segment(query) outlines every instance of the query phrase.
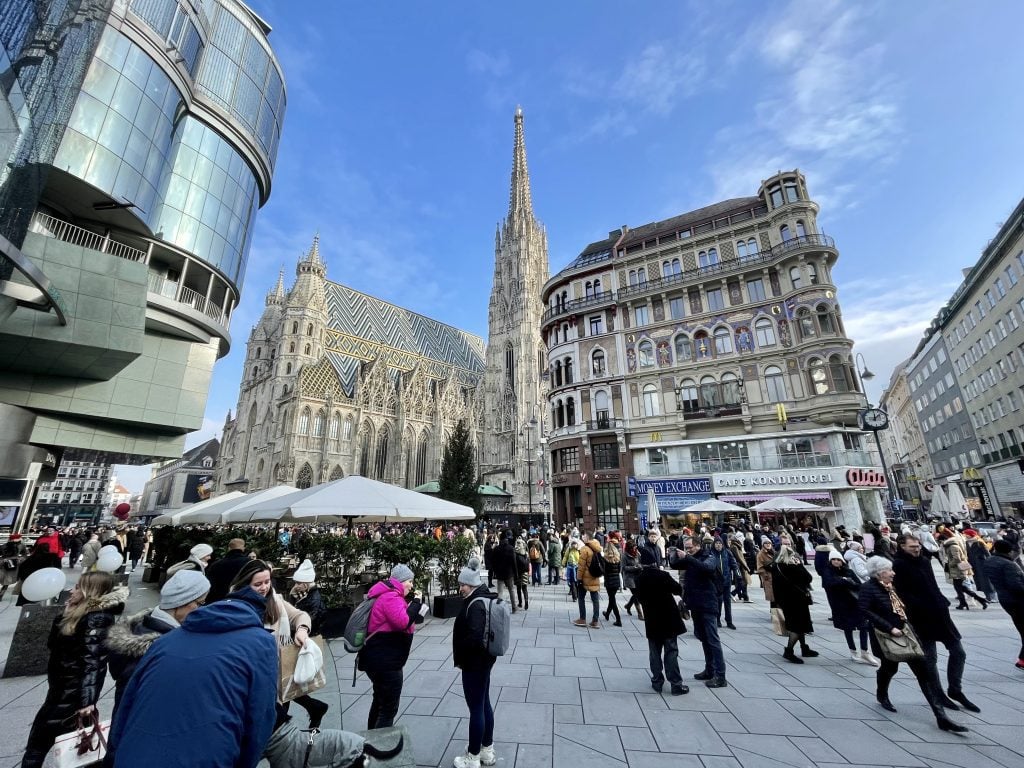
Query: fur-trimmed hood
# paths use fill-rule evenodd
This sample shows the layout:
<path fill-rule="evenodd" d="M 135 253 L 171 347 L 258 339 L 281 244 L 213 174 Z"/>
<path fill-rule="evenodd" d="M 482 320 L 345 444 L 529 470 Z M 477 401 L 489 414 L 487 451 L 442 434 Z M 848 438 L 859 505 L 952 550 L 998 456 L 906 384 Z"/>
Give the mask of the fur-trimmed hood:
<path fill-rule="evenodd" d="M 121 611 L 129 598 L 129 588 L 125 586 L 118 586 L 98 598 L 95 605 L 90 611 L 97 610 L 110 610 L 120 608 Z"/>
<path fill-rule="evenodd" d="M 132 658 L 141 658 L 149 649 L 153 642 L 172 628 L 159 622 L 160 626 L 167 626 L 166 630 L 160 631 L 154 627 L 145 626 L 152 613 L 152 608 L 147 610 L 134 614 L 110 628 L 105 641 L 105 645 L 110 652 Z"/>

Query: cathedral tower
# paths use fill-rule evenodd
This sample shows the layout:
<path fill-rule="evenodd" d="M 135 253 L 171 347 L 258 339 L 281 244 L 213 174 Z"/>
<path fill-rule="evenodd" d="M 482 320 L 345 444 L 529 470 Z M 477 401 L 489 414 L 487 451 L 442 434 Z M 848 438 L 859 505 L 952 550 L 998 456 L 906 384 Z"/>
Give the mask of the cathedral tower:
<path fill-rule="evenodd" d="M 540 324 L 542 312 L 541 290 L 549 276 L 546 232 L 533 214 L 525 146 L 522 109 L 517 107 L 514 120 L 514 145 L 508 214 L 496 232 L 494 277 L 489 306 L 489 333 L 486 357 L 484 446 L 481 455 L 481 468 L 484 482 L 504 488 L 513 495 L 512 513 L 528 514 L 529 482 L 533 483 L 534 515 L 543 514 L 536 484 L 543 475 L 539 441 L 544 432 L 546 385 L 542 377 L 546 358 L 540 335 Z M 536 429 L 528 426 L 536 418 Z"/>

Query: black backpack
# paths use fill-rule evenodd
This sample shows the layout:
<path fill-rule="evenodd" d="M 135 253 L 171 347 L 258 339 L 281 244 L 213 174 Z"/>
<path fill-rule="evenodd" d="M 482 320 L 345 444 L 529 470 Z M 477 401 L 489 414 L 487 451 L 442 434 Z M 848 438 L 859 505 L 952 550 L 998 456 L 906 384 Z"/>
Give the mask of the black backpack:
<path fill-rule="evenodd" d="M 588 566 L 588 571 L 591 576 L 595 578 L 600 578 L 604 576 L 606 569 L 603 554 L 597 551 L 591 551 L 591 557 Z"/>

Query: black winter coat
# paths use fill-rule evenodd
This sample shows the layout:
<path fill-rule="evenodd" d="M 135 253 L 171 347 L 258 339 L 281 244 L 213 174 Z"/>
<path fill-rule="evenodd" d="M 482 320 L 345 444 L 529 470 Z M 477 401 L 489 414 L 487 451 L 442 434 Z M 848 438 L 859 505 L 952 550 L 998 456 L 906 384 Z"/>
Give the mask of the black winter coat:
<path fill-rule="evenodd" d="M 480 585 L 465 599 L 463 605 L 454 623 L 452 637 L 454 666 L 464 670 L 479 670 L 491 667 L 495 662 L 495 657 L 488 652 L 484 640 L 486 626 L 488 605 L 485 601 L 471 602 L 478 597 L 497 597 L 495 593 L 489 591 L 486 585 Z"/>
<path fill-rule="evenodd" d="M 772 566 L 774 596 L 776 605 L 781 609 L 785 618 L 786 630 L 800 634 L 813 632 L 809 606 L 810 585 L 813 579 L 803 564 L 780 563 L 776 562 Z"/>
<path fill-rule="evenodd" d="M 858 596 L 858 608 L 873 628 L 888 633 L 894 628 L 904 629 L 905 623 L 893 610 L 891 600 L 888 590 L 877 579 L 873 578 L 861 585 Z M 917 626 L 913 625 L 916 631 Z"/>
<path fill-rule="evenodd" d="M 495 578 L 502 581 L 509 579 L 515 580 L 517 576 L 514 547 L 511 541 L 504 539 L 499 544 L 492 552 L 491 556 L 494 574 Z"/>
<path fill-rule="evenodd" d="M 123 609 L 129 593 L 127 587 L 118 587 L 105 595 L 97 609 L 86 614 L 80 620 L 75 632 L 71 636 L 62 635 L 60 628 L 61 615 L 54 620 L 47 643 L 50 653 L 47 671 L 48 693 L 37 718 L 43 716 L 47 727 L 57 732 L 73 729 L 77 711 L 97 703 L 105 681 L 108 653 L 104 641 L 109 629 Z"/>
<path fill-rule="evenodd" d="M 621 568 L 621 561 L 612 563 L 609 559 L 605 558 L 605 569 L 604 584 L 606 591 L 618 591 L 622 589 Z"/>
<path fill-rule="evenodd" d="M 1004 555 L 996 554 L 985 561 L 985 571 L 1004 609 L 1008 610 L 1019 610 L 1024 609 L 1024 572 L 1016 561 Z"/>
<path fill-rule="evenodd" d="M 722 580 L 717 568 L 717 560 L 710 550 L 703 549 L 696 555 L 678 555 L 671 567 L 684 570 L 683 585 L 683 598 L 687 608 L 693 611 L 705 611 L 717 614 L 719 606 L 719 597 L 722 591 Z"/>
<path fill-rule="evenodd" d="M 114 711 L 116 711 L 123 693 L 138 663 L 156 639 L 173 630 L 174 626 L 152 616 L 152 608 L 133 615 L 111 627 L 106 635 L 105 646 L 109 653 L 109 670 L 115 681 L 115 692 Z"/>
<path fill-rule="evenodd" d="M 144 550 L 146 542 L 146 536 L 140 532 L 129 533 L 128 540 L 128 549 L 129 557 L 136 559 L 140 558 Z"/>
<path fill-rule="evenodd" d="M 851 569 L 845 565 L 841 568 L 835 568 L 830 563 L 822 574 L 822 582 L 832 613 L 832 623 L 837 629 L 846 630 L 858 629 L 866 624 L 858 605 L 858 594 L 862 584 Z"/>
<path fill-rule="evenodd" d="M 639 563 L 638 555 L 634 556 L 624 552 L 620 563 L 623 588 L 628 589 L 635 589 L 637 578 L 642 569 Z"/>
<path fill-rule="evenodd" d="M 679 583 L 668 573 L 653 566 L 642 568 L 636 579 L 636 585 L 633 592 L 643 609 L 645 617 L 644 625 L 646 637 L 652 640 L 663 640 L 676 637 L 686 630 L 673 595 L 682 596 L 682 589 Z"/>
<path fill-rule="evenodd" d="M 899 549 L 893 559 L 893 569 L 895 574 L 893 585 L 906 608 L 908 620 L 921 639 L 943 642 L 961 637 L 949 614 L 949 602 L 939 589 L 932 568 L 932 561 L 924 556 L 913 557 Z"/>
<path fill-rule="evenodd" d="M 310 616 L 311 622 L 310 635 L 319 635 L 323 619 L 326 611 L 319 588 L 313 585 L 301 599 L 293 599 L 292 603 L 295 608 L 306 613 Z"/>
<path fill-rule="evenodd" d="M 984 567 L 985 563 L 991 556 L 986 546 L 979 538 L 967 539 L 966 550 L 967 558 L 974 572 L 974 578 L 977 589 L 984 594 L 989 594 L 994 591 Z"/>
<path fill-rule="evenodd" d="M 205 574 L 211 585 L 210 591 L 207 597 L 207 603 L 211 603 L 225 598 L 229 592 L 231 584 L 242 568 L 250 559 L 244 551 L 238 550 L 230 550 L 224 557 L 210 564 L 206 569 Z"/>

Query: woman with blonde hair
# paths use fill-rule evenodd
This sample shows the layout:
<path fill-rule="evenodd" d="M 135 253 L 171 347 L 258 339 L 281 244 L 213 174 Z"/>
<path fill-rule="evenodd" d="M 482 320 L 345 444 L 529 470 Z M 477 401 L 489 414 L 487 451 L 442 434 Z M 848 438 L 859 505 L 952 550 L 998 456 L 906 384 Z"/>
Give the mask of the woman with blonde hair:
<path fill-rule="evenodd" d="M 279 648 L 293 643 L 301 647 L 311 634 L 312 620 L 308 613 L 299 610 L 290 604 L 274 589 L 272 581 L 272 571 L 270 565 L 260 560 L 251 560 L 243 566 L 231 584 L 230 592 L 249 586 L 266 600 L 266 606 L 263 620 L 265 628 L 276 634 Z M 310 728 L 318 728 L 329 707 L 326 703 L 307 695 L 295 697 L 294 701 L 307 711 L 310 721 Z M 278 704 L 278 724 L 287 720 L 288 703 Z"/>
<path fill-rule="evenodd" d="M 621 617 L 615 597 L 616 593 L 622 588 L 621 573 L 621 553 L 619 547 L 617 533 L 613 532 L 608 538 L 603 551 L 605 566 L 604 584 L 608 598 L 608 605 L 604 613 L 605 621 L 609 620 L 611 612 L 616 616 L 613 626 L 622 626 Z"/>
<path fill-rule="evenodd" d="M 48 692 L 44 701 L 32 724 L 22 763 L 23 768 L 39 768 L 57 737 L 75 729 L 77 718 L 92 718 L 105 681 L 108 653 L 104 644 L 107 632 L 123 609 L 128 596 L 128 587 L 115 586 L 114 578 L 110 573 L 96 571 L 83 574 L 73 589 L 62 614 L 55 618 L 47 643 L 50 653 L 47 671 Z"/>

